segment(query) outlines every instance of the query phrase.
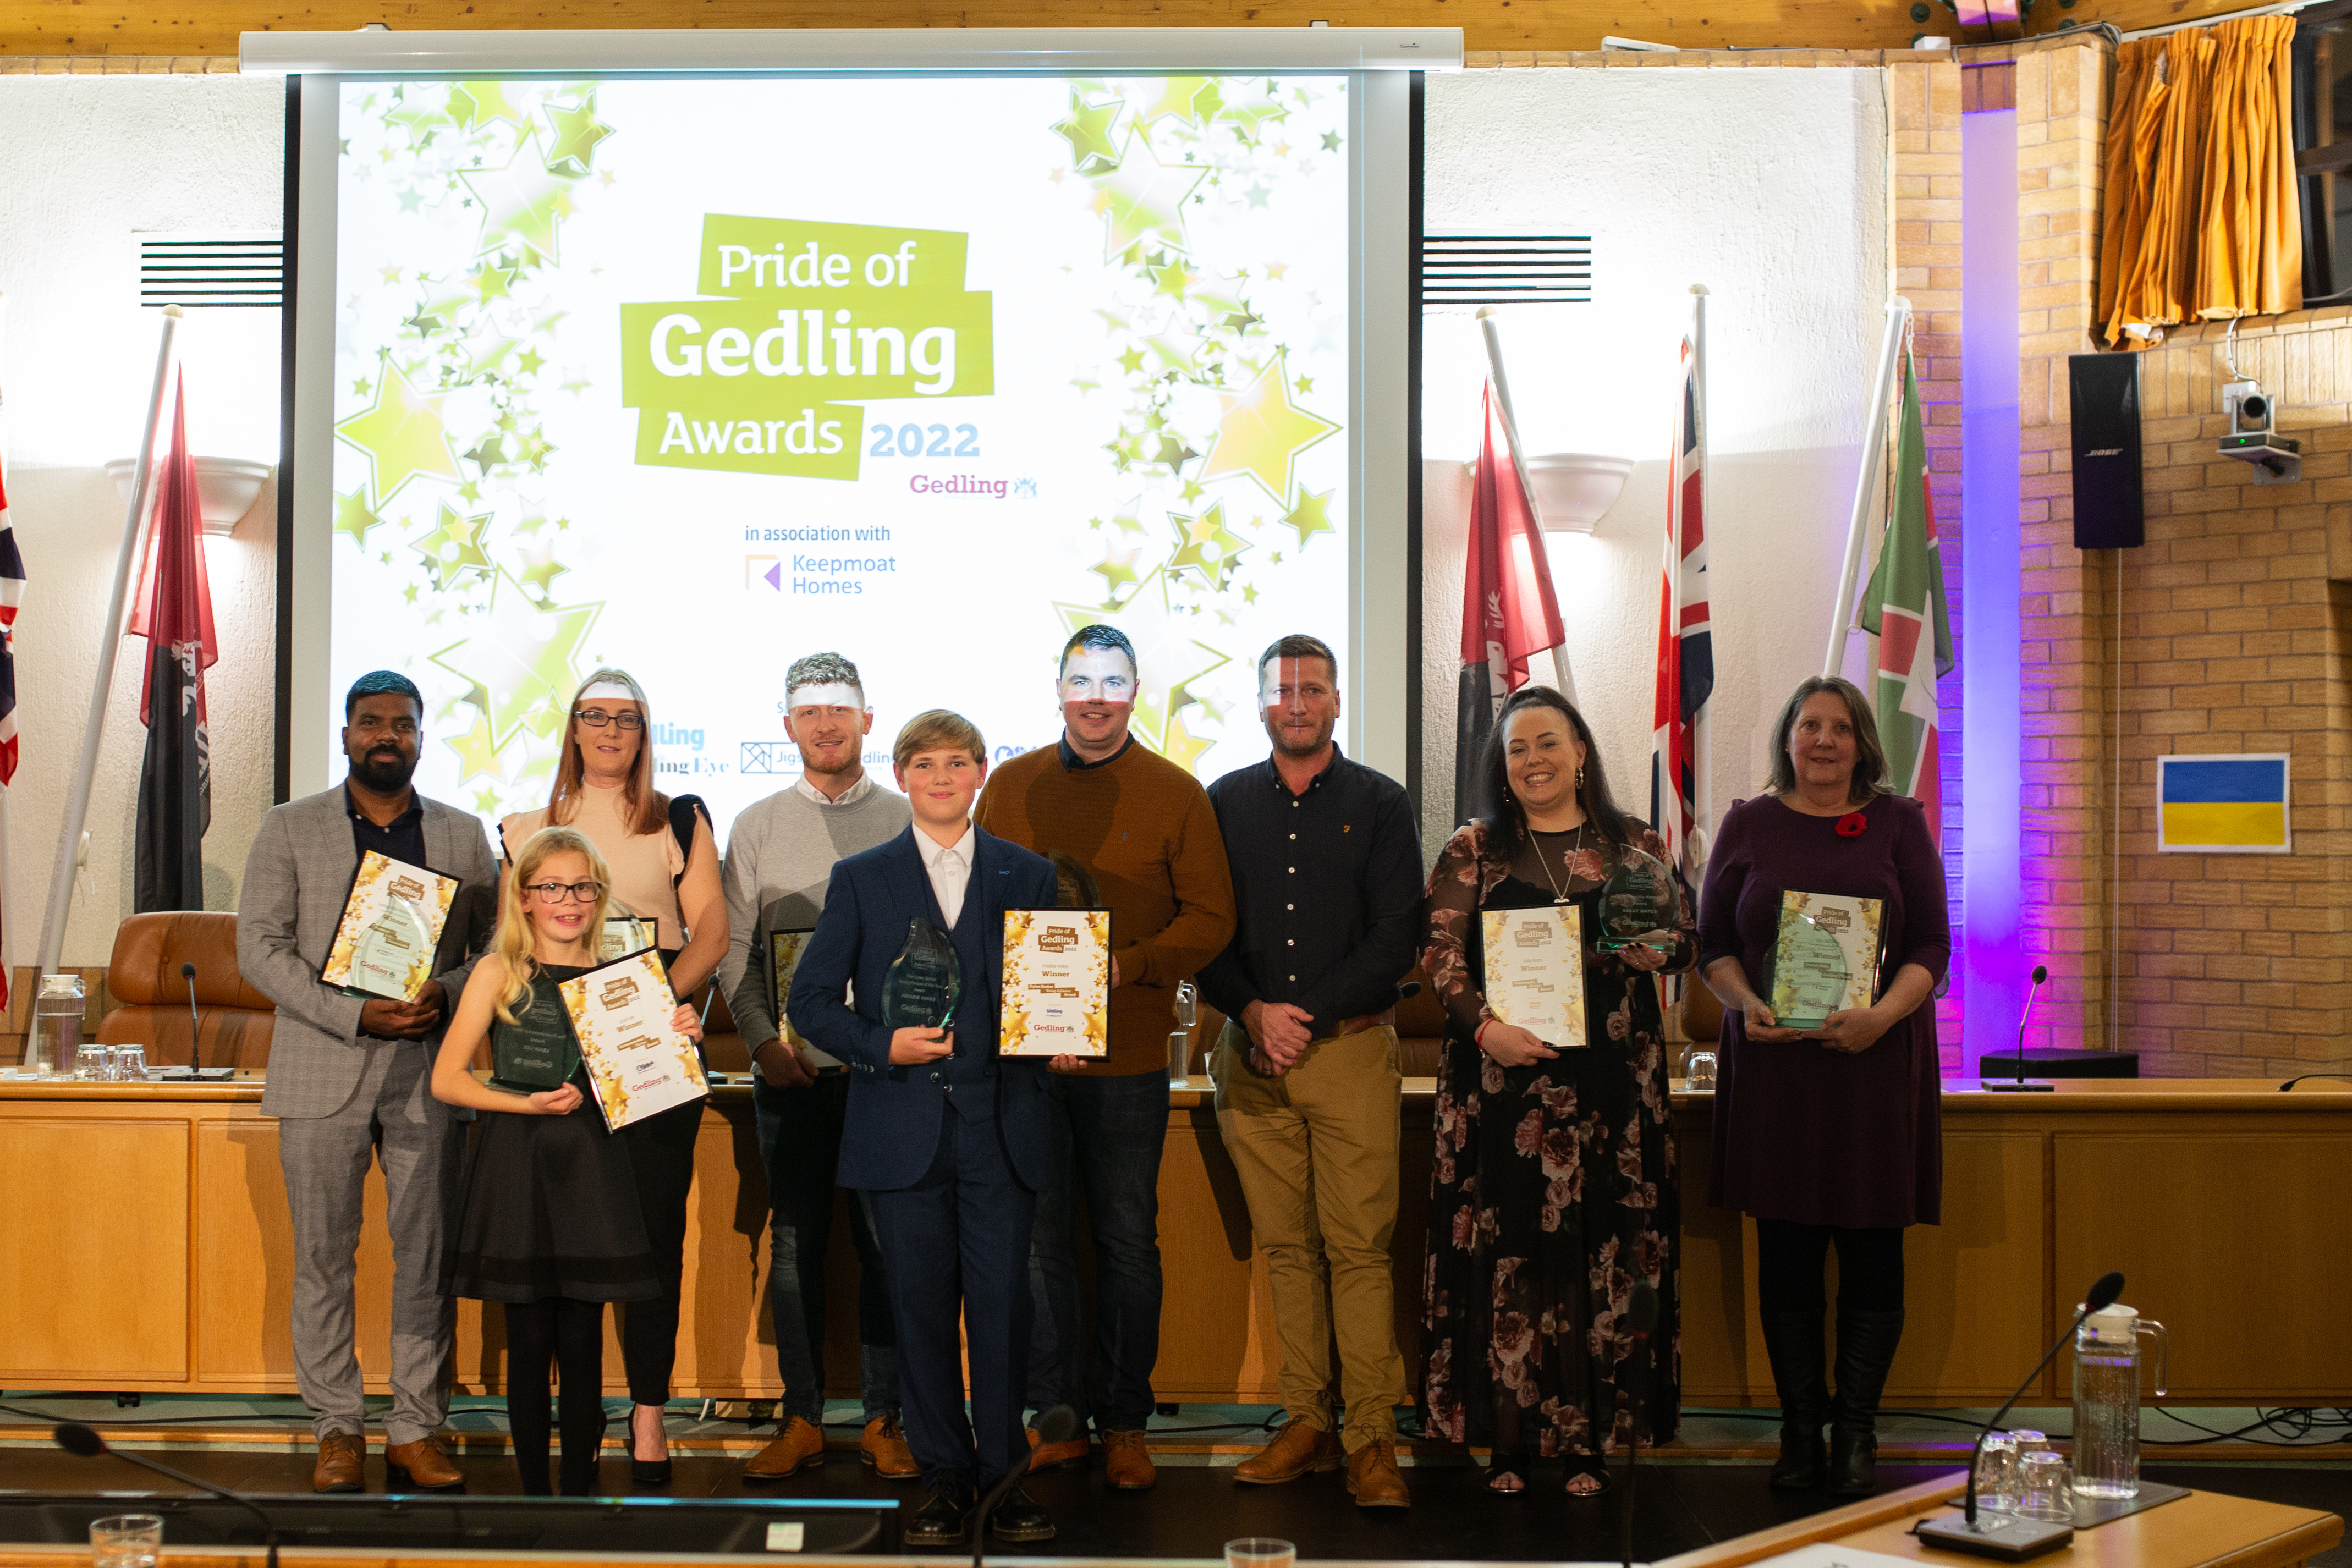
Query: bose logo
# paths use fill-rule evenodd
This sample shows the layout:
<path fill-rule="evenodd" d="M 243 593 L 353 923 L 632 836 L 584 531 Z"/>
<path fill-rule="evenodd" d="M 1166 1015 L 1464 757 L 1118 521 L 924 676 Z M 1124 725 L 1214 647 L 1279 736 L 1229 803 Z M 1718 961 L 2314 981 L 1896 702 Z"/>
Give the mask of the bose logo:
<path fill-rule="evenodd" d="M 2123 449 L 2116 448 L 2093 450 L 2084 454 L 2085 457 L 2109 457 L 2119 456 L 2123 455 Z"/>

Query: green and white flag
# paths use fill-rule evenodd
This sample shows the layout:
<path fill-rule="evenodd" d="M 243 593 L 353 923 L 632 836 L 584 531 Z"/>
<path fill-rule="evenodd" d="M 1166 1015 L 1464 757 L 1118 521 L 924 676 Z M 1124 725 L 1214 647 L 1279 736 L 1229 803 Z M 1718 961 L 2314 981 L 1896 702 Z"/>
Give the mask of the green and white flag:
<path fill-rule="evenodd" d="M 1937 680 L 1955 665 L 1942 566 L 1928 479 L 1923 418 L 1915 369 L 1906 350 L 1893 497 L 1879 558 L 1861 601 L 1860 624 L 1878 638 L 1874 698 L 1875 715 L 1893 784 L 1925 806 L 1931 831 L 1940 845 Z"/>

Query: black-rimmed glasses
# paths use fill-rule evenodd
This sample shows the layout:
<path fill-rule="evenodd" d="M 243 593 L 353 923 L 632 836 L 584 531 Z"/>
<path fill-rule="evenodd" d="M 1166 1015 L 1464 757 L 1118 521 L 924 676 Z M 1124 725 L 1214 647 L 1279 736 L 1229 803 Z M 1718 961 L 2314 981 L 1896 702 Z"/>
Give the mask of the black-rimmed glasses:
<path fill-rule="evenodd" d="M 615 725 L 624 731 L 633 732 L 643 729 L 645 723 L 642 715 L 633 712 L 612 714 L 597 709 L 580 709 L 573 716 L 579 722 L 598 729 L 608 725 Z"/>
<path fill-rule="evenodd" d="M 535 884 L 525 884 L 525 891 L 537 895 L 543 903 L 559 904 L 568 901 L 593 904 L 602 890 L 602 884 L 593 881 L 572 883 L 551 882 Z"/>

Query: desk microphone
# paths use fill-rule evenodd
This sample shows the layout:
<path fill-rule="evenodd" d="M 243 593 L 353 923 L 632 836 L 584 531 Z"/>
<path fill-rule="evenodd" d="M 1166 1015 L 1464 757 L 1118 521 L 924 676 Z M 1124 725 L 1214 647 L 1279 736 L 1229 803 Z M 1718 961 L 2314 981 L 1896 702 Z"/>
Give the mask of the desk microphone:
<path fill-rule="evenodd" d="M 1621 1568 L 1631 1568 L 1633 1558 L 1634 1498 L 1639 1443 L 1639 1427 L 1648 1392 L 1649 1340 L 1659 1310 L 1656 1291 L 1645 1281 L 1637 1281 L 1633 1286 L 1626 1318 L 1634 1344 L 1634 1352 L 1629 1359 L 1629 1399 L 1630 1410 L 1627 1471 L 1619 1510 Z"/>
<path fill-rule="evenodd" d="M 997 1508 L 1026 1478 L 1028 1471 L 1027 1456 L 1024 1453 L 1013 1469 L 999 1479 L 982 1500 L 971 1519 L 972 1568 L 982 1568 L 989 1522 Z M 1071 1442 L 1079 1430 L 1079 1419 L 1071 1406 L 1058 1405 L 1039 1414 L 1034 1426 L 1041 1447 Z"/>
<path fill-rule="evenodd" d="M 192 1024 L 191 1060 L 192 1071 L 198 1075 L 202 1073 L 200 1022 L 196 1001 L 195 984 L 196 969 L 192 962 L 184 961 L 179 971 L 187 986 Z"/>
<path fill-rule="evenodd" d="M 57 1444 L 69 1453 L 85 1458 L 107 1454 L 245 1509 L 259 1520 L 266 1532 L 267 1568 L 278 1568 L 279 1533 L 273 1521 L 258 1505 L 236 1492 L 194 1477 L 138 1454 L 111 1448 L 95 1430 L 86 1425 L 68 1423 L 56 1427 L 52 1435 Z"/>
<path fill-rule="evenodd" d="M 2114 1304 L 2125 1289 L 2125 1276 L 2119 1271 L 2108 1271 L 2094 1282 L 2075 1317 L 1974 1440 L 1969 1457 L 1963 1517 L 1923 1522 L 1913 1531 L 1917 1539 L 1933 1545 L 1963 1552 L 2019 1562 L 2068 1543 L 2074 1532 L 2072 1525 L 2008 1515 L 1979 1521 L 1976 1491 L 1978 1468 L 1983 1444 L 2086 1317 Z"/>
<path fill-rule="evenodd" d="M 2023 1054 L 2023 1042 L 2032 1004 L 2040 987 L 2048 977 L 2047 967 L 2037 964 L 2031 972 L 2029 992 L 2018 1028 L 2016 1049 L 2016 1070 L 2013 1078 L 2007 1081 L 1980 1076 L 1980 1088 L 1987 1092 L 2054 1092 L 2054 1084 L 2047 1081 L 2026 1079 Z M 1980 1058 L 1980 1074 L 1986 1064 Z"/>
<path fill-rule="evenodd" d="M 2326 1071 L 2322 1071 L 2300 1075 L 2284 1082 L 2280 1085 L 2280 1092 L 2289 1092 L 2304 1082 L 2322 1079 L 2352 1081 L 2352 1074 Z"/>

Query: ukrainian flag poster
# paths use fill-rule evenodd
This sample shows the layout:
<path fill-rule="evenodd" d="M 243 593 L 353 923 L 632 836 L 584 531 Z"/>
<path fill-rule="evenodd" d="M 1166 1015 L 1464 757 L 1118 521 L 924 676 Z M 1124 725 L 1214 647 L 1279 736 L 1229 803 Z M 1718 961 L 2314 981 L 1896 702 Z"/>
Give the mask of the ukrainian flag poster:
<path fill-rule="evenodd" d="M 2158 757 L 2158 850 L 2165 852 L 2239 853 L 2284 853 L 2292 851 L 2288 815 L 2288 757 L 2283 754 Z"/>

